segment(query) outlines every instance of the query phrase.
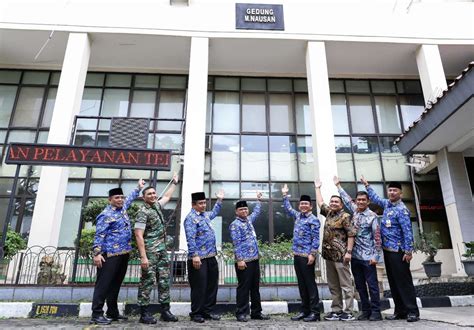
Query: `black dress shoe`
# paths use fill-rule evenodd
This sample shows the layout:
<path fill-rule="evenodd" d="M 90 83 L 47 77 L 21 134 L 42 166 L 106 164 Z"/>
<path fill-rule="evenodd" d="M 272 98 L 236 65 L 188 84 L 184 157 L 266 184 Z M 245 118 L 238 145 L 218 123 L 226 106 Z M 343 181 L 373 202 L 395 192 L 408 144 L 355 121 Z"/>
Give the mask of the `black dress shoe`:
<path fill-rule="evenodd" d="M 261 313 L 255 314 L 250 316 L 251 319 L 262 320 L 269 320 L 270 318 L 269 316 L 264 314 L 260 312 Z"/>
<path fill-rule="evenodd" d="M 407 317 L 407 322 L 415 322 L 419 321 L 419 316 L 418 316 L 414 314 L 409 314 Z"/>
<path fill-rule="evenodd" d="M 300 313 L 292 317 L 291 318 L 292 321 L 299 321 L 303 319 L 309 315 L 310 314 L 303 313 L 305 312 L 300 312 Z"/>
<path fill-rule="evenodd" d="M 240 314 L 236 316 L 238 322 L 247 322 L 248 320 L 246 316 L 247 315 Z"/>
<path fill-rule="evenodd" d="M 307 322 L 313 322 L 320 321 L 320 315 L 313 312 L 311 313 L 306 317 L 302 319 L 304 320 L 302 321 Z"/>
<path fill-rule="evenodd" d="M 111 320 L 112 321 L 127 321 L 128 319 L 129 318 L 125 316 L 118 314 L 120 315 L 115 316 L 111 316 L 107 315 L 107 318 Z"/>
<path fill-rule="evenodd" d="M 204 323 L 205 321 L 205 319 L 201 316 L 194 316 L 192 318 L 191 316 L 191 320 L 194 322 L 199 323 Z"/>
<path fill-rule="evenodd" d="M 161 315 L 160 320 L 166 322 L 177 322 L 178 320 L 179 319 L 168 310 L 165 310 L 161 312 Z"/>
<path fill-rule="evenodd" d="M 407 319 L 407 316 L 406 315 L 398 314 L 392 314 L 394 315 L 389 315 L 384 318 L 387 320 L 398 320 Z"/>
<path fill-rule="evenodd" d="M 369 319 L 371 315 L 371 312 L 369 311 L 363 311 L 357 318 L 357 320 L 362 321 L 370 320 Z"/>
<path fill-rule="evenodd" d="M 369 321 L 379 321 L 383 320 L 382 316 L 380 312 L 372 312 L 370 316 Z"/>
<path fill-rule="evenodd" d="M 92 324 L 107 325 L 111 324 L 111 320 L 107 318 L 106 319 L 103 315 L 99 315 L 101 316 L 92 317 L 89 323 Z"/>
<path fill-rule="evenodd" d="M 204 319 L 209 320 L 219 321 L 221 318 L 221 316 L 216 314 L 204 314 L 203 317 Z"/>

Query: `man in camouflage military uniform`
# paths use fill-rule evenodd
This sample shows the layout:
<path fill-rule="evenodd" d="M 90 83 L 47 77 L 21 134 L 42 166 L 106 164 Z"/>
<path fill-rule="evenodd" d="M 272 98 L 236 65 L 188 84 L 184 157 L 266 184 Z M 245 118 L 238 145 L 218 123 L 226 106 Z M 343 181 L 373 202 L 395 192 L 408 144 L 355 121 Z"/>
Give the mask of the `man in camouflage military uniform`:
<path fill-rule="evenodd" d="M 150 295 L 156 279 L 159 293 L 159 301 L 161 305 L 161 316 L 160 320 L 167 322 L 175 322 L 179 320 L 170 311 L 170 288 L 169 284 L 170 278 L 169 259 L 167 254 L 166 241 L 166 225 L 162 212 L 162 208 L 170 199 L 178 182 L 178 177 L 175 173 L 170 187 L 161 199 L 157 200 L 156 190 L 152 187 L 148 187 L 143 190 L 144 203 L 140 208 L 137 214 L 135 225 L 135 235 L 140 256 L 142 273 L 138 293 L 138 303 L 141 315 L 139 322 L 147 324 L 155 324 L 158 322 L 149 311 Z"/>

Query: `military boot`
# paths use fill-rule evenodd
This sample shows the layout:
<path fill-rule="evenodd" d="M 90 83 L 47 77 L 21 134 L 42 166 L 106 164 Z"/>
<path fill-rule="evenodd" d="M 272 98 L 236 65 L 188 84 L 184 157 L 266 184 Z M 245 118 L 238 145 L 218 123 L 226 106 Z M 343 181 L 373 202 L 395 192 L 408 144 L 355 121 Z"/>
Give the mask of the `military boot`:
<path fill-rule="evenodd" d="M 140 306 L 140 316 L 141 314 L 139 321 L 140 323 L 149 324 L 155 324 L 158 322 L 148 310 L 148 306 Z"/>
<path fill-rule="evenodd" d="M 167 322 L 177 322 L 178 320 L 178 318 L 170 312 L 170 304 L 168 303 L 163 303 L 165 304 L 161 304 L 161 315 L 160 320 Z"/>

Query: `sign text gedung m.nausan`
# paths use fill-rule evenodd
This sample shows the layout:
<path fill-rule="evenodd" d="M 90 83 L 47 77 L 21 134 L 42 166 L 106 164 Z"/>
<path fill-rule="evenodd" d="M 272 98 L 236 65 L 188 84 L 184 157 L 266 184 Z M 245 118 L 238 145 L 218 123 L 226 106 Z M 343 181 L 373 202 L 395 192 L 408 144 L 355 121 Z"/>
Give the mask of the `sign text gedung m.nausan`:
<path fill-rule="evenodd" d="M 236 29 L 243 29 L 266 30 L 284 30 L 283 9 L 283 5 L 263 4 L 236 3 Z"/>

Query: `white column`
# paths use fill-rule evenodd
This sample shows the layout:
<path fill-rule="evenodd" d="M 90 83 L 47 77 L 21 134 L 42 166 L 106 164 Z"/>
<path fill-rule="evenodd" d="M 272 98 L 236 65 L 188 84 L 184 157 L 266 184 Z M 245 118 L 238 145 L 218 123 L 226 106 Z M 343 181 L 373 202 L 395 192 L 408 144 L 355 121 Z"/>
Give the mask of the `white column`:
<path fill-rule="evenodd" d="M 416 59 L 422 87 L 425 103 L 426 105 L 430 100 L 434 100 L 443 90 L 447 89 L 447 85 L 439 49 L 437 45 L 421 45 L 417 51 L 416 55 Z"/>
<path fill-rule="evenodd" d="M 48 144 L 69 144 L 72 126 L 75 115 L 79 113 L 87 71 L 90 55 L 90 41 L 87 33 L 71 33 L 69 36 L 58 88 L 48 139 Z M 57 246 L 63 212 L 65 195 L 68 177 L 68 168 L 43 166 L 41 172 L 28 243 L 29 246 L 39 245 L 44 246 Z"/>
<path fill-rule="evenodd" d="M 306 56 L 306 64 L 308 87 L 309 100 L 312 120 L 312 129 L 313 133 L 312 138 L 313 144 L 314 170 L 315 178 L 319 178 L 323 183 L 321 191 L 327 203 L 329 196 L 337 193 L 337 190 L 333 183 L 332 177 L 337 174 L 337 168 L 331 103 L 327 65 L 325 46 L 324 42 L 308 42 Z"/>
<path fill-rule="evenodd" d="M 182 189 L 181 217 L 180 240 L 179 245 L 180 249 L 187 249 L 186 239 L 184 229 L 184 220 L 191 208 L 191 193 L 203 190 L 205 159 L 205 141 L 207 96 L 208 64 L 209 42 L 208 38 L 193 37 L 191 40 L 190 61 L 189 72 L 187 97 L 186 124 L 184 158 Z"/>

